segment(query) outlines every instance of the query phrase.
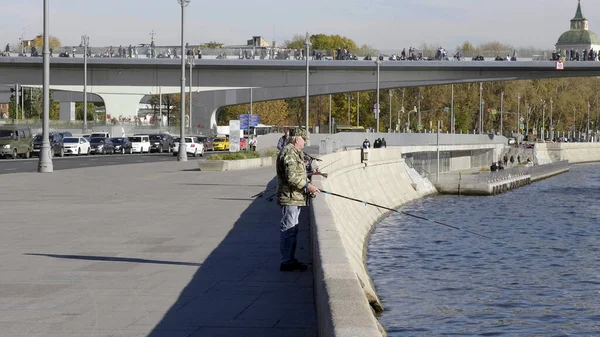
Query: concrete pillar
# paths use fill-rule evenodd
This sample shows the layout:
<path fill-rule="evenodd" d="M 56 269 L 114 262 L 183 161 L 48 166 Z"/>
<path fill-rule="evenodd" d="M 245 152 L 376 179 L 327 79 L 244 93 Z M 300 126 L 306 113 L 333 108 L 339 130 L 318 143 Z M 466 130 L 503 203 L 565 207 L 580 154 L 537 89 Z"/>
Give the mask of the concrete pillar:
<path fill-rule="evenodd" d="M 75 115 L 75 102 L 61 102 L 62 103 L 59 103 L 60 108 L 59 119 L 65 121 L 74 121 L 76 116 Z"/>
<path fill-rule="evenodd" d="M 135 116 L 137 117 L 140 102 L 144 95 L 136 94 L 117 94 L 112 93 L 108 94 L 98 94 L 103 100 L 105 105 L 107 117 L 109 114 L 111 118 L 129 118 L 133 121 Z"/>

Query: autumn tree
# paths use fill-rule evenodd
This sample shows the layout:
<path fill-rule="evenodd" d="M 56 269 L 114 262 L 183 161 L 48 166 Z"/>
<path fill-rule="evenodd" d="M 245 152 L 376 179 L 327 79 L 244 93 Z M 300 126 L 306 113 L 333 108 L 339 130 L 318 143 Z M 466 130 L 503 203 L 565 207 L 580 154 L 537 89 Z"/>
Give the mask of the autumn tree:
<path fill-rule="evenodd" d="M 43 34 L 39 34 L 33 39 L 32 46 L 34 46 L 37 48 L 42 48 L 44 43 L 43 36 Z M 59 39 L 53 36 L 49 36 L 49 48 L 51 48 L 55 49 L 61 46 L 61 43 Z"/>
<path fill-rule="evenodd" d="M 318 50 L 334 50 L 339 48 L 343 49 L 344 48 L 348 49 L 351 53 L 355 53 L 359 49 L 356 44 L 352 39 L 338 35 L 315 34 L 310 36 L 310 41 L 312 45 L 311 49 Z M 285 48 L 296 49 L 305 49 L 305 35 L 295 34 L 292 40 L 285 41 L 284 44 Z"/>
<path fill-rule="evenodd" d="M 213 49 L 223 48 L 224 44 L 219 42 L 214 41 L 210 41 L 206 43 L 205 43 L 200 46 L 200 48 Z"/>

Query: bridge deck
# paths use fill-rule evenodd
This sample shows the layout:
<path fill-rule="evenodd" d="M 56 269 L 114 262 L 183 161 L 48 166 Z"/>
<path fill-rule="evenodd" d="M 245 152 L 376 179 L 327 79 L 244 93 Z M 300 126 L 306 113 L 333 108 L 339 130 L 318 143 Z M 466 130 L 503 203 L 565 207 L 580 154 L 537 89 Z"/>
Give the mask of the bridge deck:
<path fill-rule="evenodd" d="M 316 336 L 312 273 L 279 273 L 279 206 L 264 199 L 249 199 L 255 194 L 274 184 L 272 168 L 245 172 L 198 172 L 195 160 L 187 163 L 169 162 L 56 171 L 51 175 L 24 173 L 0 176 L 2 190 L 2 213 L 0 244 L 0 330 L 4 337 L 29 336 L 63 337 L 80 336 L 170 336 Z M 298 248 L 299 260 L 310 261 L 307 218 L 301 224 L 301 238 Z"/>

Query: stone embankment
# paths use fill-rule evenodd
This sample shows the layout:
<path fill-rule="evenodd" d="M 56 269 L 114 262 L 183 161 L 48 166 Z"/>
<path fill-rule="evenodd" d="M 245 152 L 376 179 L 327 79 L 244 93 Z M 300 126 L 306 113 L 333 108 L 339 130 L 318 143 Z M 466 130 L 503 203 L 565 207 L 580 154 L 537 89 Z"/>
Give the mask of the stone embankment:
<path fill-rule="evenodd" d="M 311 221 L 314 225 L 311 235 L 313 257 L 315 297 L 319 332 L 319 336 L 380 336 L 386 334 L 374 315 L 383 309 L 365 265 L 366 246 L 371 228 L 389 212 L 382 209 L 326 194 L 321 194 L 312 203 L 310 210 Z M 368 163 L 361 163 L 360 150 L 331 153 L 321 157 L 320 167 L 330 175 L 327 179 L 317 175 L 313 178 L 318 187 L 327 191 L 392 208 L 398 208 L 402 205 L 427 195 L 437 192 L 435 188 L 412 169 L 408 167 L 402 158 L 402 148 L 375 149 L 371 151 Z M 600 161 L 600 144 L 538 144 L 537 151 L 545 151 L 540 156 L 550 158 L 551 163 L 528 168 L 527 181 L 539 180 L 568 170 L 568 162 L 575 163 Z"/>
<path fill-rule="evenodd" d="M 365 251 L 367 239 L 373 226 L 387 211 L 330 195 L 322 194 L 311 204 L 311 220 L 314 225 L 312 235 L 315 296 L 320 336 L 380 336 L 385 333 L 375 317 L 374 312 L 383 310 L 376 294 L 365 264 Z M 400 149 L 372 149 L 368 164 L 361 163 L 360 151 L 339 152 L 323 156 L 320 165 L 330 176 L 326 179 L 317 176 L 313 178 L 315 183 L 324 190 L 393 208 L 435 192 L 434 187 L 423 182 L 419 175 L 411 171 L 402 159 Z"/>

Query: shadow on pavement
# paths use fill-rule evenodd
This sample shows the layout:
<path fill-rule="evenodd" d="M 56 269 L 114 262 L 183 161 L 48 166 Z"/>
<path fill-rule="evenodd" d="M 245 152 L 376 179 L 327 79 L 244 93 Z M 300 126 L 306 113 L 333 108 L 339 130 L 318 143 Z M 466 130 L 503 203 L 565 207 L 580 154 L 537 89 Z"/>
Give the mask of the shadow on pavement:
<path fill-rule="evenodd" d="M 222 241 L 203 262 L 191 280 L 181 292 L 178 299 L 172 299 L 174 304 L 167 312 L 156 313 L 153 330 L 146 337 L 187 336 L 192 337 L 211 336 L 309 337 L 317 336 L 315 307 L 314 306 L 312 268 L 305 272 L 279 272 L 279 235 L 280 207 L 273 202 L 268 202 L 261 198 L 244 200 L 254 200 L 242 213 Z M 304 210 L 300 222 L 299 240 L 296 255 L 300 261 L 312 262 L 309 240 L 308 211 Z M 273 178 L 267 185 L 250 185 L 268 188 L 276 187 L 277 181 Z"/>
<path fill-rule="evenodd" d="M 247 184 L 230 184 L 210 183 L 181 183 L 181 185 L 198 186 L 231 186 L 236 187 L 240 186 L 257 187 L 262 187 L 265 185 Z M 272 186 L 271 185 L 270 186 L 271 182 L 270 182 L 266 189 L 267 189 Z M 276 181 L 275 179 L 275 183 L 276 185 Z"/>
<path fill-rule="evenodd" d="M 36 253 L 26 253 L 23 255 L 38 256 L 42 256 L 54 258 L 67 259 L 83 260 L 98 261 L 121 262 L 131 263 L 154 264 L 180 265 L 187 266 L 202 266 L 202 263 L 181 262 L 175 261 L 153 260 L 136 258 L 112 257 L 104 256 L 97 256 L 75 255 L 46 254 Z"/>

